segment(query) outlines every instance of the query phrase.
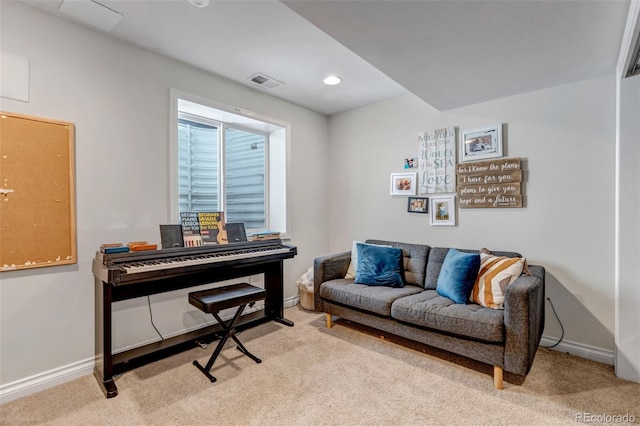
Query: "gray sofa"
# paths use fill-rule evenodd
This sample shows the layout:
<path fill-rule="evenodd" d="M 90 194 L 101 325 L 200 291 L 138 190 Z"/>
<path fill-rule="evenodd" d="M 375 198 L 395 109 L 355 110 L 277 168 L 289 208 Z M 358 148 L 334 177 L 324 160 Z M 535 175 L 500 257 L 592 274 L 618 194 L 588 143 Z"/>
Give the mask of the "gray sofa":
<path fill-rule="evenodd" d="M 327 313 L 327 327 L 332 327 L 332 315 L 414 341 L 438 348 L 494 366 L 494 384 L 497 389 L 503 389 L 503 379 L 513 384 L 521 384 L 531 367 L 544 327 L 545 291 L 544 287 L 545 271 L 541 266 L 529 265 L 530 275 L 522 275 L 507 287 L 505 293 L 504 310 L 486 308 L 473 303 L 457 304 L 436 292 L 437 278 L 449 248 L 368 239 L 365 243 L 394 246 L 403 250 L 405 287 L 396 288 L 355 284 L 354 280 L 344 279 L 351 257 L 351 251 L 316 258 L 314 262 L 314 302 L 316 311 Z M 497 256 L 522 257 L 516 252 L 492 252 Z M 478 252 L 473 250 L 459 250 L 469 252 Z"/>

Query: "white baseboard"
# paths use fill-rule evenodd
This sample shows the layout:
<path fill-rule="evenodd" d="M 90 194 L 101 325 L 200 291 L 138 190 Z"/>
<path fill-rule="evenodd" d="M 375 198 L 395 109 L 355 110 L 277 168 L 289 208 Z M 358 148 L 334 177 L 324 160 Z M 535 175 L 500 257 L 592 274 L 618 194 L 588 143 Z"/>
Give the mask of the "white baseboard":
<path fill-rule="evenodd" d="M 5 403 L 49 388 L 75 379 L 88 374 L 92 374 L 94 366 L 94 357 L 41 373 L 0 386 L 0 404 Z M 294 296 L 284 300 L 284 307 L 287 308 L 295 306 L 299 303 L 299 296 Z M 246 311 L 249 313 L 258 309 L 251 309 Z M 187 332 L 192 330 L 187 330 L 180 333 Z M 122 351 L 128 349 L 126 348 L 119 350 Z"/>
<path fill-rule="evenodd" d="M 591 346 L 564 340 L 550 349 L 571 354 L 583 358 L 610 365 L 614 364 L 615 355 L 614 351 Z M 543 347 L 548 347 L 555 344 L 558 338 L 543 336 L 539 345 Z"/>
<path fill-rule="evenodd" d="M 284 308 L 288 308 L 296 306 L 299 302 L 300 301 L 299 296 L 294 296 L 284 300 Z"/>
<path fill-rule="evenodd" d="M 49 388 L 78 378 L 88 374 L 92 374 L 94 366 L 94 357 L 87 359 L 61 367 L 57 368 L 22 379 L 0 386 L 0 404 L 8 402 Z"/>

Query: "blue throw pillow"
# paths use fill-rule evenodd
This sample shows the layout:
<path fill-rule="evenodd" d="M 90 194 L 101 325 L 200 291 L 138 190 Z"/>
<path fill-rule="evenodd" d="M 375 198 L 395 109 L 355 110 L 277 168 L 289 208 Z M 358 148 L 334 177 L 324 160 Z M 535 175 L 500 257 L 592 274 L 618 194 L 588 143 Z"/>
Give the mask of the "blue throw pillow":
<path fill-rule="evenodd" d="M 403 257 L 402 250 L 398 248 L 356 243 L 358 257 L 356 271 L 355 283 L 379 286 L 400 287 L 404 287 L 404 281 L 402 275 L 402 265 Z"/>
<path fill-rule="evenodd" d="M 472 290 L 480 268 L 480 255 L 477 253 L 465 253 L 452 248 L 448 252 L 443 262 L 437 281 L 436 292 L 442 296 L 446 297 L 459 304 L 466 304 Z"/>

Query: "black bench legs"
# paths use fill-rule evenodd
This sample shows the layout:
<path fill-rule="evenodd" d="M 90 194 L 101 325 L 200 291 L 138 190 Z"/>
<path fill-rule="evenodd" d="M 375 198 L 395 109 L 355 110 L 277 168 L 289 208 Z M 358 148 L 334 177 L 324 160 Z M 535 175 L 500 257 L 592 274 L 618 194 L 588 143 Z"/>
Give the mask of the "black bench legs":
<path fill-rule="evenodd" d="M 223 348 L 229 338 L 233 339 L 237 345 L 237 349 L 257 363 L 263 362 L 254 355 L 249 352 L 236 336 L 235 325 L 247 305 L 253 306 L 256 301 L 264 299 L 266 294 L 265 290 L 246 283 L 241 283 L 212 289 L 189 293 L 189 303 L 204 312 L 212 314 L 223 330 L 222 336 L 208 362 L 204 368 L 196 359 L 192 363 L 212 382 L 218 380 L 209 372 Z M 239 306 L 233 318 L 227 322 L 223 321 L 219 315 L 219 311 L 229 308 Z"/>

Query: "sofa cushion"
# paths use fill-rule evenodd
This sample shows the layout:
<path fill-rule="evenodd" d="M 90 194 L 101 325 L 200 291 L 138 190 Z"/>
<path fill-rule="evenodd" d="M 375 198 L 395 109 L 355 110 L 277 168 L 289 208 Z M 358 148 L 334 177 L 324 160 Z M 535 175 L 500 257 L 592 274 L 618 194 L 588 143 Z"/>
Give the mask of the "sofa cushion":
<path fill-rule="evenodd" d="M 356 272 L 355 283 L 370 285 L 377 285 L 393 287 L 404 287 L 404 282 L 402 272 L 402 261 L 403 257 L 402 250 L 398 248 L 378 246 L 369 244 L 357 243 L 358 262 Z"/>
<path fill-rule="evenodd" d="M 340 279 L 323 282 L 320 287 L 320 296 L 324 299 L 343 305 L 387 317 L 389 317 L 391 312 L 391 305 L 396 299 L 424 291 L 420 288 L 415 286 L 408 286 L 397 288 L 382 286 L 370 286 L 362 284 L 355 284 L 350 280 Z"/>
<path fill-rule="evenodd" d="M 443 262 L 450 248 L 436 247 L 430 248 L 426 270 L 425 283 L 424 285 L 425 289 L 431 289 L 435 290 L 437 286 L 437 282 Z M 494 251 L 493 254 L 497 256 L 516 257 L 522 257 L 519 253 L 504 251 Z M 456 250 L 468 253 L 478 253 L 478 250 L 460 249 Z"/>
<path fill-rule="evenodd" d="M 424 289 L 425 283 L 425 272 L 427 264 L 427 257 L 429 256 L 430 246 L 426 245 L 405 243 L 381 240 L 368 239 L 364 243 L 389 246 L 402 249 L 403 253 L 404 272 L 405 284 L 418 286 Z"/>
<path fill-rule="evenodd" d="M 357 248 L 357 244 L 361 242 L 354 240 L 352 244 L 351 255 L 351 260 L 346 273 L 344 277 L 346 279 L 355 279 L 358 259 Z M 384 247 L 390 247 L 392 246 L 384 245 Z"/>
<path fill-rule="evenodd" d="M 443 262 L 442 267 L 437 282 L 436 290 L 441 296 L 445 296 L 459 304 L 466 304 L 477 277 L 480 265 L 480 255 L 476 253 L 465 253 L 452 248 L 448 252 Z"/>
<path fill-rule="evenodd" d="M 397 299 L 392 303 L 391 314 L 392 318 L 405 323 L 466 337 L 476 340 L 498 343 L 504 342 L 504 311 L 486 308 L 476 304 L 469 304 L 465 305 L 457 304 L 448 298 L 441 296 L 434 290 L 426 290 L 420 293 Z"/>
<path fill-rule="evenodd" d="M 481 264 L 479 273 L 472 290 L 470 298 L 472 302 L 476 303 L 482 306 L 494 309 L 504 309 L 504 303 L 506 286 L 510 284 L 518 278 L 522 273 L 526 263 L 525 258 L 516 258 L 501 256 L 494 256 L 484 249 L 480 254 Z"/>

